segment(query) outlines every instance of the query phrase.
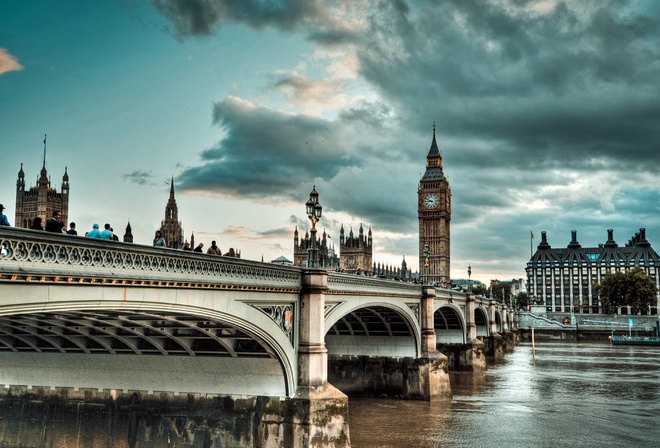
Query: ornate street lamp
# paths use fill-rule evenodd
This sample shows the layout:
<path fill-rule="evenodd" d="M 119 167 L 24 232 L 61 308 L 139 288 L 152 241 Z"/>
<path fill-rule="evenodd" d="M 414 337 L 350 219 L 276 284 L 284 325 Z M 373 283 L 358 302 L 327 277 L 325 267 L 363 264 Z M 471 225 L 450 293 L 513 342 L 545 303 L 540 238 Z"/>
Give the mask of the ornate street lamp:
<path fill-rule="evenodd" d="M 428 285 L 429 283 L 429 260 L 430 254 L 429 245 L 425 243 L 423 251 L 423 255 L 425 260 L 424 265 L 425 273 L 424 284 Z"/>
<path fill-rule="evenodd" d="M 322 213 L 322 207 L 319 203 L 318 197 L 319 195 L 314 186 L 309 199 L 306 203 L 306 212 L 312 224 L 312 228 L 310 232 L 312 241 L 311 246 L 308 250 L 308 267 L 313 268 L 318 268 L 318 250 L 316 246 L 316 233 L 317 231 L 315 225 L 320 220 Z"/>
<path fill-rule="evenodd" d="M 471 274 L 471 267 L 469 264 L 468 269 L 468 293 L 469 295 L 472 291 Z"/>

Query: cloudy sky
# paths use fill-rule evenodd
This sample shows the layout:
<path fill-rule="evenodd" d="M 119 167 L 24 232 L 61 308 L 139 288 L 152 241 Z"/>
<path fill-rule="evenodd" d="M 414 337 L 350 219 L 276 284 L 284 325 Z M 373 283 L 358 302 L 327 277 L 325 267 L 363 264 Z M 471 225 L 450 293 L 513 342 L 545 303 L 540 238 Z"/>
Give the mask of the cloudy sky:
<path fill-rule="evenodd" d="M 660 246 L 660 2 L 652 0 L 448 0 L 444 1 L 304 0 L 128 0 L 109 2 L 35 0 L 5 4 L 0 19 L 0 199 L 13 223 L 16 178 L 21 162 L 31 187 L 37 180 L 43 157 L 43 134 L 48 134 L 47 168 L 58 191 L 67 166 L 71 187 L 70 216 L 84 232 L 95 222 L 110 222 L 121 235 L 129 219 L 139 243 L 149 244 L 163 217 L 172 175 L 184 232 L 207 244 L 215 238 L 223 251 L 236 246 L 246 259 L 292 258 L 293 228 L 309 229 L 303 206 L 315 184 L 325 211 L 321 224 L 337 243 L 340 225 L 357 230 L 361 224 L 373 228 L 376 261 L 398 264 L 403 256 L 416 269 L 418 229 L 416 191 L 435 123 L 446 175 L 452 189 L 451 256 L 452 278 L 465 278 L 468 264 L 475 278 L 483 281 L 524 277 L 524 266 L 530 255 L 530 231 L 535 232 L 534 249 L 545 229 L 552 247 L 566 247 L 573 229 L 583 247 L 605 242 L 610 227 L 621 246 L 642 226 L 657 251 Z"/>

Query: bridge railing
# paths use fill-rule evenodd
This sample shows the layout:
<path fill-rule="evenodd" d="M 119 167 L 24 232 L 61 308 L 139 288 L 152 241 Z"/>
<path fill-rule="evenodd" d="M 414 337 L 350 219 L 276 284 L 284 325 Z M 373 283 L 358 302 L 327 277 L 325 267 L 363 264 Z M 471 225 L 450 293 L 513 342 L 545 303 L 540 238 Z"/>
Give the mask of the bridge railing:
<path fill-rule="evenodd" d="M 355 293 L 375 294 L 384 295 L 413 297 L 418 298 L 422 296 L 422 288 L 420 284 L 411 283 L 365 276 L 334 272 L 328 272 L 328 286 L 330 294 Z"/>
<path fill-rule="evenodd" d="M 214 255 L 128 243 L 9 227 L 0 227 L 0 281 L 83 282 L 99 281 L 132 285 L 152 282 L 185 284 L 204 283 L 208 285 L 220 284 L 244 287 L 282 288 L 289 290 L 300 290 L 302 270 L 298 268 Z"/>

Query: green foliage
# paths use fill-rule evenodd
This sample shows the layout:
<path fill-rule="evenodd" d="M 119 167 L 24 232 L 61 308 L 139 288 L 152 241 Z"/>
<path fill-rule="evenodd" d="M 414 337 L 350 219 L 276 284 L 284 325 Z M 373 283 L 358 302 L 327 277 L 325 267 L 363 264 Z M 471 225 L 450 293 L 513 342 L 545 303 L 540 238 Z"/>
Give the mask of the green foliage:
<path fill-rule="evenodd" d="M 594 284 L 594 292 L 599 295 L 604 313 L 608 314 L 613 313 L 616 307 L 629 305 L 633 314 L 648 310 L 648 307 L 656 304 L 656 297 L 657 289 L 653 280 L 641 267 L 635 267 L 629 271 L 613 273 L 609 272 L 603 277 L 600 284 Z"/>
<path fill-rule="evenodd" d="M 506 297 L 506 299 L 510 298 L 511 290 L 511 283 L 496 282 L 492 282 L 491 285 L 491 291 L 492 289 L 494 299 L 498 302 L 503 302 Z"/>
<path fill-rule="evenodd" d="M 516 303 L 518 307 L 518 308 L 523 307 L 523 308 L 529 305 L 529 301 L 527 293 L 520 292 L 516 297 Z"/>
<path fill-rule="evenodd" d="M 484 285 L 476 285 L 472 287 L 472 293 L 476 295 L 488 296 L 488 292 Z"/>

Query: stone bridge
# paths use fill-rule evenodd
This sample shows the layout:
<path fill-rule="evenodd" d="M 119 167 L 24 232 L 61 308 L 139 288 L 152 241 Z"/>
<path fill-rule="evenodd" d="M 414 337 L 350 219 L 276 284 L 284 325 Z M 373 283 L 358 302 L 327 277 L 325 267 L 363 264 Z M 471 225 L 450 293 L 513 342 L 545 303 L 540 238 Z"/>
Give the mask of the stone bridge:
<path fill-rule="evenodd" d="M 349 446 L 346 393 L 358 395 L 390 394 L 422 399 L 450 397 L 447 368 L 474 370 L 485 368 L 484 355 L 499 356 L 505 346 L 512 343 L 513 314 L 499 303 L 461 293 L 421 285 L 139 245 L 4 227 L 0 231 L 0 382 L 8 390 L 64 394 L 73 397 L 92 391 L 115 400 L 120 396 L 271 397 L 271 402 L 306 403 L 299 419 L 305 423 L 286 430 L 284 411 L 268 411 L 279 415 L 285 428 L 265 433 L 272 446 L 286 446 L 288 436 L 296 445 Z"/>

